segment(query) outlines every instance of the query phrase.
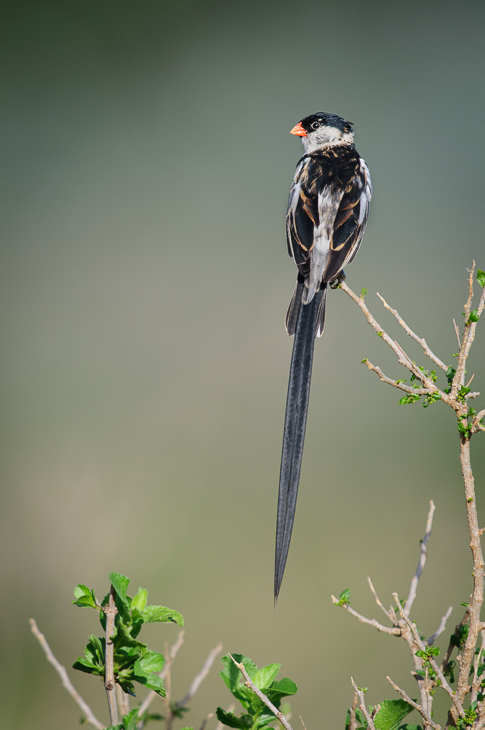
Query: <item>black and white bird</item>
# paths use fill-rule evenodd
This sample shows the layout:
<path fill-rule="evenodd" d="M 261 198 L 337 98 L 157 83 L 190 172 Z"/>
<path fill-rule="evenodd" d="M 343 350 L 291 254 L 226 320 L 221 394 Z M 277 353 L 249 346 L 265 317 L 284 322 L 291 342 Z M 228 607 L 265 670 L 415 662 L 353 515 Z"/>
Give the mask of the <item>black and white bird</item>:
<path fill-rule="evenodd" d="M 279 595 L 288 553 L 294 519 L 299 482 L 307 416 L 315 336 L 320 337 L 324 330 L 327 284 L 337 284 L 344 277 L 343 268 L 353 260 L 360 246 L 367 220 L 372 193 L 372 186 L 368 167 L 355 149 L 352 124 L 337 115 L 321 112 L 304 118 L 290 131 L 301 138 L 305 153 L 298 163 L 290 191 L 286 222 L 286 234 L 289 255 L 293 257 L 298 268 L 297 282 L 286 316 L 286 330 L 289 335 L 295 335 L 291 362 L 286 410 L 280 476 L 277 521 L 275 561 L 274 591 L 275 603 Z"/>

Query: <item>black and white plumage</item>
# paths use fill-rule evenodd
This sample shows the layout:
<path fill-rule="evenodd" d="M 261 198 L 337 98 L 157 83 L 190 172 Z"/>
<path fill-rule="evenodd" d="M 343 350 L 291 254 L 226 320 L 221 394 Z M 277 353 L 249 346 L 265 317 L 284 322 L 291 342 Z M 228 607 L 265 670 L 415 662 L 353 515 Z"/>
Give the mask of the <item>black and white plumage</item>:
<path fill-rule="evenodd" d="M 290 372 L 285 420 L 279 490 L 276 543 L 274 589 L 275 602 L 278 597 L 286 563 L 296 507 L 308 407 L 315 337 L 323 335 L 327 286 L 343 276 L 343 268 L 353 260 L 360 246 L 367 220 L 372 192 L 370 175 L 367 165 L 355 149 L 352 125 L 337 115 L 322 112 L 306 117 L 290 131 L 301 138 L 306 153 L 298 163 L 290 191 L 286 222 L 288 252 L 295 260 L 299 272 L 296 286 L 288 310 L 285 323 L 288 335 L 295 335 Z"/>

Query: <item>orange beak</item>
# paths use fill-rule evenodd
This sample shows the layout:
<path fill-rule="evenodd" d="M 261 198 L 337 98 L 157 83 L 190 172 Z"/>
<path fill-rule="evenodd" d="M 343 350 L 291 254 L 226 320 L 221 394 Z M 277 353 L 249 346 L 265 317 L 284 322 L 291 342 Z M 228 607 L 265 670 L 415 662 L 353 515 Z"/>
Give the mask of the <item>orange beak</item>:
<path fill-rule="evenodd" d="M 302 137 L 306 137 L 308 135 L 307 134 L 302 125 L 300 121 L 298 124 L 293 127 L 290 131 L 291 134 Z"/>

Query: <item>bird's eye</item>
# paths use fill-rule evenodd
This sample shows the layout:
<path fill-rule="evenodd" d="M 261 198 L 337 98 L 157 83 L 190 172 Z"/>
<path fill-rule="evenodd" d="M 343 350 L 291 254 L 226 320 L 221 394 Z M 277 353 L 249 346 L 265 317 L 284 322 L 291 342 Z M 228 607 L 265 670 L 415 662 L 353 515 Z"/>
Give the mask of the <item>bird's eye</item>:
<path fill-rule="evenodd" d="M 316 121 L 312 123 L 311 126 L 312 129 L 315 130 L 319 128 L 320 128 L 321 124 L 318 122 Z"/>

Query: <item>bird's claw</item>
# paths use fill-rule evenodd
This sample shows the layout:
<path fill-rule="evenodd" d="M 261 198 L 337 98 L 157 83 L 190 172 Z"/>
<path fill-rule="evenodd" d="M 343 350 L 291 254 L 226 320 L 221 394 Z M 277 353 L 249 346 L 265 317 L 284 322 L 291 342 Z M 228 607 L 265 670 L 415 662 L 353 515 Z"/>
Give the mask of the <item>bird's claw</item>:
<path fill-rule="evenodd" d="M 346 277 L 344 271 L 341 271 L 337 278 L 333 280 L 330 284 L 330 288 L 332 289 L 336 289 L 345 281 Z"/>

